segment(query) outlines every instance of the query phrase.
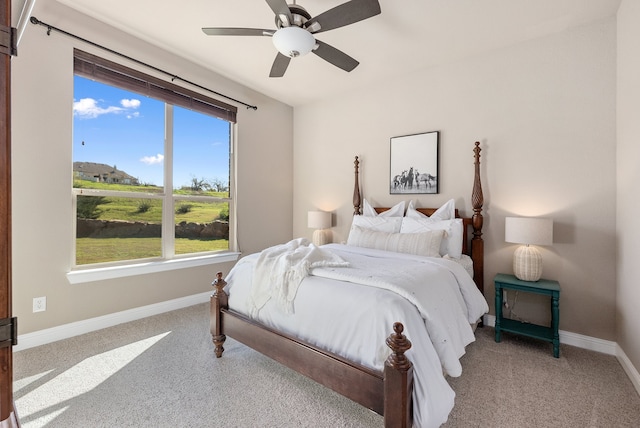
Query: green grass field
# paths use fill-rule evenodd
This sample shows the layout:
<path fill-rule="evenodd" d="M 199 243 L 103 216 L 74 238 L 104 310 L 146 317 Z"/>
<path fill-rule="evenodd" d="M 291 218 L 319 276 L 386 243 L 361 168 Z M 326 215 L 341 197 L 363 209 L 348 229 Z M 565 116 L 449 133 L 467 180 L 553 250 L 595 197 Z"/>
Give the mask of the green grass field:
<path fill-rule="evenodd" d="M 155 223 L 161 223 L 162 215 L 162 201 L 155 199 L 121 197 L 97 197 L 80 195 L 77 200 L 87 199 L 95 201 L 99 198 L 101 202 L 92 213 L 91 217 L 79 211 L 78 216 L 103 220 L 113 220 L 136 221 Z M 200 223 L 209 223 L 219 218 L 221 214 L 228 216 L 228 202 L 210 202 L 178 201 L 175 205 L 176 213 L 175 218 L 176 224 L 182 221 Z M 145 193 L 161 193 L 163 189 L 155 186 L 138 186 L 90 182 L 79 180 L 74 180 L 74 188 L 84 188 Z M 203 191 L 197 192 L 183 189 L 174 191 L 174 194 L 182 194 L 219 197 L 224 199 L 229 193 L 221 192 Z M 188 210 L 179 210 L 183 206 L 189 206 Z"/>
<path fill-rule="evenodd" d="M 97 206 L 95 219 L 104 220 L 113 220 L 136 221 L 161 224 L 162 219 L 162 200 L 112 197 L 105 197 L 100 205 Z M 221 213 L 228 213 L 228 202 L 209 202 L 179 201 L 175 207 L 175 222 L 179 223 L 183 221 L 199 223 L 209 223 L 219 218 Z M 91 196 L 79 196 L 79 198 L 94 198 Z M 184 209 L 180 210 L 181 206 L 188 206 L 188 210 Z"/>
<path fill-rule="evenodd" d="M 88 238 L 77 238 L 76 243 L 76 264 L 80 265 L 125 260 L 132 260 L 145 258 L 158 257 L 162 255 L 160 238 L 110 238 L 106 239 Z M 176 254 L 185 254 L 212 251 L 228 250 L 228 240 L 217 239 L 201 240 L 186 239 L 175 239 L 175 248 Z"/>
<path fill-rule="evenodd" d="M 112 220 L 135 221 L 160 224 L 162 220 L 162 201 L 157 199 L 121 197 L 102 197 L 78 195 L 78 216 L 102 220 Z M 161 256 L 161 238 L 76 238 L 76 264 L 80 265 L 123 260 L 130 260 Z M 227 202 L 178 201 L 175 206 L 174 219 L 176 224 L 181 222 L 208 223 L 220 218 L 227 219 L 229 210 Z M 185 239 L 175 239 L 175 254 L 185 254 L 228 249 L 228 239 Z M 85 188 L 147 193 L 160 193 L 163 189 L 155 186 L 136 186 L 90 182 L 74 180 L 74 188 Z M 228 193 L 207 191 L 195 192 L 188 190 L 179 190 L 174 192 L 178 194 L 203 195 L 218 197 L 227 197 Z M 83 208 L 87 204 L 96 205 L 89 209 Z"/>
<path fill-rule="evenodd" d="M 96 182 L 91 181 L 74 179 L 73 187 L 79 189 L 91 189 L 115 191 L 121 191 L 145 193 L 162 193 L 163 189 L 162 187 L 146 185 L 130 185 L 110 183 Z"/>

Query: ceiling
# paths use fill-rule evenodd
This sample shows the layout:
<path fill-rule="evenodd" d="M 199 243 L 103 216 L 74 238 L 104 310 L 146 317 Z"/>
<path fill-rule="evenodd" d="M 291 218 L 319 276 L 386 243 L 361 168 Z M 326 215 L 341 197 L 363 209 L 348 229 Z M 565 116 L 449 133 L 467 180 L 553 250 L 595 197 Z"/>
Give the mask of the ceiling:
<path fill-rule="evenodd" d="M 241 27 L 275 29 L 274 14 L 264 0 L 190 0 L 186 1 L 164 0 L 56 0 L 66 5 L 144 40 L 162 47 L 253 89 L 293 106 L 301 105 L 319 100 L 363 86 L 381 84 L 402 74 L 471 56 L 614 16 L 622 0 L 379 0 L 382 14 L 351 25 L 318 34 L 317 38 L 343 51 L 359 61 L 360 65 L 349 73 L 335 67 L 314 54 L 292 59 L 285 75 L 279 79 L 267 77 L 277 52 L 269 37 L 237 36 L 207 36 L 201 31 L 201 27 Z M 296 0 L 313 16 L 347 1 L 345 0 Z M 14 15 L 18 15 L 25 0 L 13 0 Z M 27 6 L 35 0 L 26 0 Z"/>

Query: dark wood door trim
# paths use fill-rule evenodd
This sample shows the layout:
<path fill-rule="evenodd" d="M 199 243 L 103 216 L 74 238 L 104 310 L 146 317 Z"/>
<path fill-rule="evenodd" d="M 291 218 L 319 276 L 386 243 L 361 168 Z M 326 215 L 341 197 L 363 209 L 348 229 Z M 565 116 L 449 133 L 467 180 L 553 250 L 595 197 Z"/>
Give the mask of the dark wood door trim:
<path fill-rule="evenodd" d="M 0 319 L 12 318 L 11 271 L 11 112 L 11 55 L 14 49 L 9 49 L 8 53 L 0 53 Z M 12 346 L 0 347 L 0 427 L 19 427 L 14 409 L 13 392 Z M 11 39 L 11 2 L 7 0 L 0 0 L 0 27 L 3 31 L 3 46 L 9 40 L 8 46 L 15 44 Z M 5 36 L 9 32 L 9 39 Z"/>

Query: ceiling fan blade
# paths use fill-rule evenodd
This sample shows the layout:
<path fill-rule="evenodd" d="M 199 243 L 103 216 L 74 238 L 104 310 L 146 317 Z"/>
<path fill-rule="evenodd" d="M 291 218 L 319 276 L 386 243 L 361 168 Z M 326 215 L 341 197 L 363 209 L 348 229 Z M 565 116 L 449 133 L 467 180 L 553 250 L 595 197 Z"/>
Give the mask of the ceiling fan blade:
<path fill-rule="evenodd" d="M 348 72 L 351 71 L 359 65 L 358 61 L 341 51 L 328 44 L 327 44 L 316 39 L 316 44 L 319 46 L 314 50 L 312 52 L 332 64 Z"/>
<path fill-rule="evenodd" d="M 269 6 L 273 11 L 278 19 L 283 23 L 283 26 L 287 27 L 292 25 L 293 19 L 288 5 L 286 0 L 265 0 Z"/>
<path fill-rule="evenodd" d="M 264 29 L 242 28 L 202 28 L 203 32 L 208 35 L 238 36 L 272 36 L 275 32 L 275 30 Z"/>
<path fill-rule="evenodd" d="M 326 11 L 311 19 L 305 23 L 305 27 L 310 29 L 312 33 L 318 33 L 342 27 L 372 17 L 381 13 L 381 9 L 378 0 L 351 0 Z M 314 25 L 320 25 L 320 29 L 314 31 Z"/>
<path fill-rule="evenodd" d="M 279 51 L 274 61 L 270 72 L 269 77 L 282 77 L 285 73 L 287 69 L 290 62 L 291 58 L 282 54 Z"/>

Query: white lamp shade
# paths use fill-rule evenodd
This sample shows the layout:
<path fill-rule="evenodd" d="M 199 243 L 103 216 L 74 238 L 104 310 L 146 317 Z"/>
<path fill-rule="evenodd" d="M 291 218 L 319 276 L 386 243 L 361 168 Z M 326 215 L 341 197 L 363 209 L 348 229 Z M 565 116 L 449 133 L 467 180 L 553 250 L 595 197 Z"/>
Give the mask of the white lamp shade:
<path fill-rule="evenodd" d="M 284 55 L 290 57 L 294 57 L 306 55 L 312 50 L 315 45 L 315 39 L 309 31 L 296 26 L 291 26 L 289 27 L 284 27 L 276 31 L 272 38 L 273 43 L 277 50 Z"/>
<path fill-rule="evenodd" d="M 331 213 L 322 211 L 308 211 L 308 226 L 309 228 L 321 230 L 322 229 L 326 229 L 331 227 Z"/>
<path fill-rule="evenodd" d="M 536 245 L 551 245 L 553 242 L 553 220 L 549 218 L 513 217 L 507 217 L 505 220 L 505 242 Z"/>
<path fill-rule="evenodd" d="M 507 217 L 505 220 L 505 242 L 524 244 L 514 251 L 513 266 L 514 275 L 519 279 L 525 281 L 537 281 L 541 278 L 542 272 L 542 256 L 539 250 L 531 245 L 551 245 L 553 242 L 553 219 L 545 218 L 513 217 Z"/>

